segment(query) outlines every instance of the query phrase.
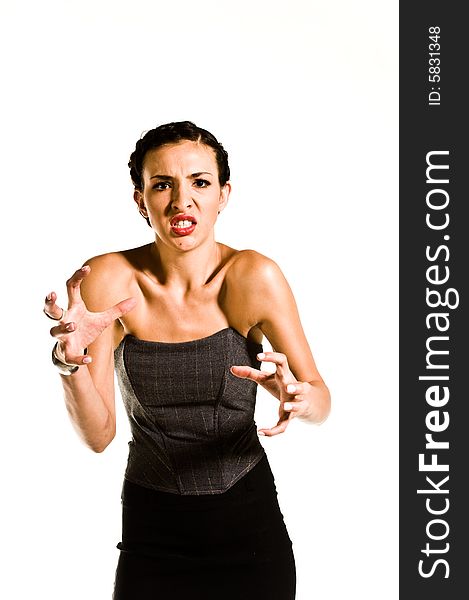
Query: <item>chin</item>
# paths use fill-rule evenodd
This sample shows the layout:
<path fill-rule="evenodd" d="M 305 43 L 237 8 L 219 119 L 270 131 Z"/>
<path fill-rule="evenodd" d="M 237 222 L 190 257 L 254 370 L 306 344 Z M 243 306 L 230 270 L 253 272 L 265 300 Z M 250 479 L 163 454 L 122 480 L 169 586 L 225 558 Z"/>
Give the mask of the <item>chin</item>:
<path fill-rule="evenodd" d="M 198 241 L 194 239 L 190 236 L 186 236 L 186 237 L 175 238 L 174 242 L 179 249 L 184 250 L 190 250 L 194 248 L 198 245 Z"/>

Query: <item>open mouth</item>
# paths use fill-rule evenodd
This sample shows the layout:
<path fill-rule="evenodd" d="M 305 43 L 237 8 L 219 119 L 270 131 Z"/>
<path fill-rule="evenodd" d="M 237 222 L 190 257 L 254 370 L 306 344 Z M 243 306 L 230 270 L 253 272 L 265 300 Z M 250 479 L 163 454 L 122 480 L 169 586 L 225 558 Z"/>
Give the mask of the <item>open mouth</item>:
<path fill-rule="evenodd" d="M 193 216 L 189 215 L 185 215 L 181 214 L 176 216 L 172 218 L 170 222 L 171 230 L 178 235 L 187 235 L 193 232 L 196 226 L 197 222 Z"/>

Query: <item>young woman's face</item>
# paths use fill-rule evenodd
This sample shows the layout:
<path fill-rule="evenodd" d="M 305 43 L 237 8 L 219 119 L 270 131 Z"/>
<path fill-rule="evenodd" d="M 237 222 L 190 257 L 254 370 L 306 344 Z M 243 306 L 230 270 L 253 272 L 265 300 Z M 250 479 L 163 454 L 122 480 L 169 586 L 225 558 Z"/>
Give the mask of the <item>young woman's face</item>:
<path fill-rule="evenodd" d="M 150 151 L 145 155 L 142 177 L 144 187 L 143 192 L 135 192 L 134 197 L 142 214 L 150 220 L 151 225 L 161 242 L 186 250 L 196 247 L 208 239 L 214 239 L 214 226 L 218 214 L 226 205 L 230 189 L 229 182 L 221 188 L 218 178 L 218 169 L 214 151 L 208 146 L 193 141 L 184 141 L 176 144 L 166 145 Z"/>

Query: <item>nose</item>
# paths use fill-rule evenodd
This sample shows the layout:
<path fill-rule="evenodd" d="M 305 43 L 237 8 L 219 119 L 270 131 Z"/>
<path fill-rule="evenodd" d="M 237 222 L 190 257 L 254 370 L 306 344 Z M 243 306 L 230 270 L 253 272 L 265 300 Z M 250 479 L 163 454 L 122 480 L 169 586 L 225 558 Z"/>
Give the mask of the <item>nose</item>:
<path fill-rule="evenodd" d="M 171 201 L 173 208 L 177 210 L 182 211 L 192 206 L 192 200 L 191 196 L 190 189 L 183 185 L 178 185 L 173 187 Z"/>

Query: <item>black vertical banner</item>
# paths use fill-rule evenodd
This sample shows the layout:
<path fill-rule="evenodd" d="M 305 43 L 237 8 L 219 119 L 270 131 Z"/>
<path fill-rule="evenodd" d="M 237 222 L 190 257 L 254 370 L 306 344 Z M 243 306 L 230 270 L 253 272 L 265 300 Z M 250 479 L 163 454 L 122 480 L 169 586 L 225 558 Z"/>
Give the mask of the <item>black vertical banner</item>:
<path fill-rule="evenodd" d="M 426 1 L 400 4 L 400 359 L 400 598 L 451 599 L 467 598 L 469 575 L 468 525 L 469 517 L 469 442 L 468 391 L 469 357 L 466 340 L 468 333 L 469 218 L 468 213 L 469 198 L 464 183 L 469 168 L 468 139 L 468 108 L 463 110 L 469 59 L 467 23 L 462 14 L 463 3 Z"/>

